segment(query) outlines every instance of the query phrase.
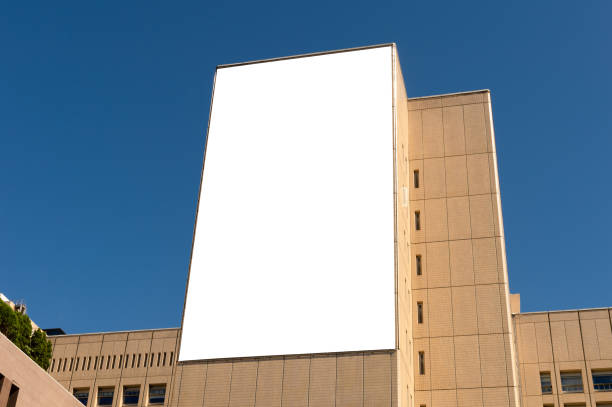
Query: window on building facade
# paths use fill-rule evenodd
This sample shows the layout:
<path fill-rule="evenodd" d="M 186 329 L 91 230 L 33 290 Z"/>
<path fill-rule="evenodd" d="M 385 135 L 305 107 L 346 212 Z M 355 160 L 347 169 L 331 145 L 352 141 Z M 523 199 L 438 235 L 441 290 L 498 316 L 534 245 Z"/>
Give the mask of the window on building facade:
<path fill-rule="evenodd" d="M 86 406 L 88 402 L 89 396 L 89 389 L 87 388 L 83 388 L 79 389 L 74 389 L 73 392 L 74 397 L 84 405 Z"/>
<path fill-rule="evenodd" d="M 165 401 L 166 390 L 166 386 L 167 385 L 164 384 L 160 385 L 150 385 L 149 392 L 149 404 L 163 404 Z"/>
<path fill-rule="evenodd" d="M 561 380 L 562 388 L 563 392 L 583 392 L 583 388 L 582 377 L 581 372 L 561 372 Z"/>
<path fill-rule="evenodd" d="M 424 375 L 425 373 L 425 366 L 424 353 L 423 351 L 419 351 L 418 355 L 419 359 L 419 373 L 420 375 Z"/>
<path fill-rule="evenodd" d="M 594 390 L 599 391 L 612 391 L 612 371 L 594 371 L 592 373 Z M 611 405 L 610 403 L 605 405 Z"/>
<path fill-rule="evenodd" d="M 419 179 L 419 172 L 418 170 L 414 170 L 413 176 L 414 180 L 414 186 L 415 188 L 419 188 L 420 184 Z"/>
<path fill-rule="evenodd" d="M 415 228 L 417 231 L 421 230 L 421 226 L 420 211 L 415 211 L 414 216 L 415 224 Z"/>
<path fill-rule="evenodd" d="M 419 324 L 422 324 L 423 322 L 423 303 L 421 302 L 417 302 L 417 320 Z"/>
<path fill-rule="evenodd" d="M 114 392 L 114 388 L 98 388 L 97 406 L 111 406 L 113 403 Z"/>
<path fill-rule="evenodd" d="M 549 372 L 540 372 L 541 388 L 541 393 L 544 394 L 551 394 L 552 392 L 552 387 L 551 376 Z"/>
<path fill-rule="evenodd" d="M 138 386 L 125 386 L 123 392 L 123 405 L 137 405 L 139 401 L 140 387 Z"/>
<path fill-rule="evenodd" d="M 416 255 L 416 273 L 418 276 L 422 275 L 422 256 L 420 255 Z"/>
<path fill-rule="evenodd" d="M 17 400 L 19 396 L 19 389 L 16 385 L 12 384 L 10 389 L 9 394 L 8 400 L 6 404 L 6 407 L 16 407 L 17 405 Z"/>

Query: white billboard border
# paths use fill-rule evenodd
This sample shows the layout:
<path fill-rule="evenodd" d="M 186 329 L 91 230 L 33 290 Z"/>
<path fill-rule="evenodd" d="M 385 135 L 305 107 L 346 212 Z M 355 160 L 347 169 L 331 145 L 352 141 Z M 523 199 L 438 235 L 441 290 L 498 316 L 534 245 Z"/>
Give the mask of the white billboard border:
<path fill-rule="evenodd" d="M 180 357 L 186 304 L 189 285 L 198 217 L 206 158 L 208 139 L 210 128 L 217 73 L 219 69 L 263 63 L 325 55 L 372 49 L 389 47 L 391 51 L 392 103 L 392 124 L 393 182 L 394 234 L 393 238 L 394 244 L 394 286 L 395 324 L 394 328 L 395 344 L 394 349 L 371 349 L 344 351 L 320 352 L 316 355 L 335 354 L 345 354 L 387 351 L 399 349 L 399 334 L 398 329 L 399 325 L 398 304 L 398 252 L 397 227 L 398 188 L 397 184 L 398 180 L 397 173 L 397 105 L 396 101 L 397 95 L 397 71 L 399 67 L 397 60 L 397 47 L 395 43 L 384 43 L 382 44 L 302 54 L 244 62 L 216 65 L 209 108 L 209 115 L 205 140 L 197 202 L 193 229 L 189 263 L 180 328 L 176 352 L 176 363 L 183 364 L 194 363 L 206 360 L 234 360 L 270 357 L 310 355 L 311 353 L 267 355 L 247 356 L 185 360 L 181 361 Z"/>

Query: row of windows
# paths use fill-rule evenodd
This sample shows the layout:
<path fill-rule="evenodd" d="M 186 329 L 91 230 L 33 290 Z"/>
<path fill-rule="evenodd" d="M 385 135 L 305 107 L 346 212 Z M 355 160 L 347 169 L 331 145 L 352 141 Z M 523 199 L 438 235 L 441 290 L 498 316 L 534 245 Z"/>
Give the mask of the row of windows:
<path fill-rule="evenodd" d="M 159 353 L 136 354 L 116 355 L 109 355 L 95 356 L 92 363 L 92 356 L 72 358 L 64 358 L 52 359 L 51 365 L 48 372 L 80 371 L 91 370 L 98 370 L 122 368 L 133 368 L 161 366 L 172 366 L 174 353 L 170 351 L 169 358 L 167 352 Z"/>
<path fill-rule="evenodd" d="M 148 398 L 148 405 L 156 405 L 165 403 L 166 389 L 166 384 L 149 385 Z M 137 385 L 135 386 L 124 386 L 122 396 L 122 405 L 124 406 L 139 405 L 141 388 Z M 99 387 L 96 399 L 96 406 L 112 406 L 115 394 L 115 388 L 111 387 Z M 90 388 L 74 388 L 73 393 L 74 397 L 86 406 L 88 403 L 90 395 Z"/>
<path fill-rule="evenodd" d="M 562 391 L 568 393 L 580 393 L 584 392 L 582 377 L 582 373 L 579 371 L 568 371 L 566 372 L 560 372 Z M 593 371 L 592 374 L 593 387 L 595 391 L 612 391 L 612 371 Z M 540 372 L 541 388 L 542 394 L 552 394 L 553 390 L 552 381 L 550 372 Z"/>
<path fill-rule="evenodd" d="M 6 407 L 15 407 L 17 404 L 17 400 L 19 396 L 19 387 L 12 383 L 7 379 L 6 379 L 4 375 L 0 373 L 0 392 L 8 386 L 3 381 L 7 380 L 10 385 L 10 389 L 9 392 L 8 397 L 5 402 Z"/>

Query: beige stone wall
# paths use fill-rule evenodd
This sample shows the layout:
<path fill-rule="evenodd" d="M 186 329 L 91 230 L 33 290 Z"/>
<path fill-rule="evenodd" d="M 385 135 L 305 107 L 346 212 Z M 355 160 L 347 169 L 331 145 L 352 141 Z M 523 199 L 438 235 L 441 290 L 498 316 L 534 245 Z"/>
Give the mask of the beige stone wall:
<path fill-rule="evenodd" d="M 322 406 L 384 406 L 393 407 L 397 405 L 397 360 L 394 351 L 341 353 L 333 354 L 233 359 L 176 364 L 170 357 L 176 355 L 176 341 L 178 329 L 83 335 L 68 335 L 54 338 L 53 368 L 48 371 L 71 392 L 75 389 L 90 389 L 89 406 L 93 406 L 99 388 L 115 388 L 114 406 L 121 406 L 123 386 L 140 385 L 141 393 L 139 406 L 147 406 L 147 390 L 150 384 L 167 384 L 166 405 L 171 406 Z M 166 352 L 166 365 L 162 362 Z M 149 365 L 153 354 L 153 366 Z M 160 366 L 156 365 L 160 354 Z M 147 366 L 143 365 L 146 356 Z"/>
<path fill-rule="evenodd" d="M 395 213 L 397 338 L 395 351 L 357 352 L 312 355 L 233 359 L 175 364 L 178 330 L 167 330 L 64 336 L 54 339 L 54 363 L 49 372 L 69 389 L 90 388 L 92 401 L 99 387 L 115 387 L 115 406 L 121 405 L 121 391 L 125 385 L 141 385 L 141 405 L 146 405 L 148 384 L 167 384 L 166 406 L 370 406 L 443 407 L 447 406 L 498 407 L 519 405 L 519 369 L 510 310 L 504 239 L 489 91 L 412 99 L 406 97 L 399 61 L 395 60 L 396 96 L 394 105 Z M 139 366 L 138 361 L 165 353 L 169 364 Z M 419 373 L 419 352 L 424 352 L 425 373 Z M 417 302 L 423 303 L 423 322 L 418 323 Z M 422 276 L 416 273 L 416 255 L 422 258 Z M 421 229 L 415 229 L 415 210 L 420 212 Z M 414 184 L 414 170 L 419 171 L 419 187 Z M 83 369 L 84 361 L 97 367 Z"/>
<path fill-rule="evenodd" d="M 412 340 L 412 315 L 411 284 L 410 227 L 409 168 L 408 151 L 409 139 L 408 125 L 408 103 L 403 78 L 398 58 L 395 62 L 396 94 L 396 103 L 394 107 L 396 111 L 395 133 L 396 133 L 395 145 L 396 191 L 395 205 L 396 209 L 396 274 L 397 324 L 396 333 L 398 372 L 398 405 L 403 406 L 414 406 L 414 378 L 412 366 L 413 357 Z"/>
<path fill-rule="evenodd" d="M 18 407 L 44 406 L 59 407 L 80 406 L 80 403 L 55 380 L 51 377 L 0 332 L 0 406 L 14 405 Z M 13 386 L 17 387 L 19 392 L 10 393 Z"/>
<path fill-rule="evenodd" d="M 528 313 L 515 315 L 514 320 L 520 360 L 522 398 L 524 407 L 578 405 L 595 407 L 604 403 L 612 404 L 612 391 L 596 391 L 593 386 L 592 371 L 612 371 L 612 308 L 588 310 Z M 564 392 L 561 385 L 561 372 L 581 372 L 584 391 L 576 393 Z M 540 372 L 547 372 L 551 374 L 552 394 L 542 394 L 540 379 Z"/>
<path fill-rule="evenodd" d="M 115 392 L 113 406 L 121 406 L 122 391 L 125 386 L 140 386 L 140 405 L 148 405 L 142 401 L 148 400 L 148 390 L 150 385 L 165 384 L 168 401 L 175 367 L 178 329 L 161 329 L 156 330 L 77 335 L 71 335 L 52 337 L 53 349 L 52 361 L 48 372 L 71 393 L 76 389 L 88 389 L 90 394 L 88 406 L 92 406 L 100 388 L 113 388 Z"/>
<path fill-rule="evenodd" d="M 489 91 L 481 91 L 453 95 L 408 99 L 408 173 L 411 223 L 409 228 L 412 292 L 413 363 L 416 393 L 416 406 L 518 406 L 518 377 L 510 314 L 504 240 Z M 422 275 L 417 276 L 415 259 L 418 254 L 422 259 Z M 420 375 L 418 355 L 424 351 L 425 371 Z M 417 303 L 423 303 L 423 323 L 417 321 Z M 417 170 L 420 180 L 418 189 L 411 178 Z M 416 231 L 415 219 L 418 210 L 422 227 Z"/>

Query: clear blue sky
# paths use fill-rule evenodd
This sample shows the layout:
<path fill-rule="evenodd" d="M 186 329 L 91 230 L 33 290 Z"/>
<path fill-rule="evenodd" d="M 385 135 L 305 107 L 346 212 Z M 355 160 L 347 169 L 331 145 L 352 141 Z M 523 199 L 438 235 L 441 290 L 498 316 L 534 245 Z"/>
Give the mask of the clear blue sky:
<path fill-rule="evenodd" d="M 218 64 L 396 41 L 409 97 L 487 88 L 492 90 L 511 290 L 521 293 L 524 311 L 570 308 L 612 306 L 612 237 L 611 147 L 612 43 L 611 1 L 490 2 L 339 1 L 263 1 L 137 2 L 13 2 L 0 5 L 0 292 L 27 302 L 31 317 L 43 327 L 61 327 L 70 333 L 180 326 L 213 74 Z"/>

